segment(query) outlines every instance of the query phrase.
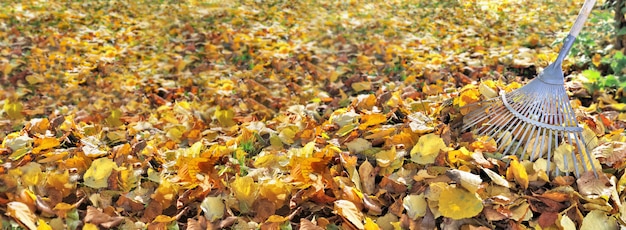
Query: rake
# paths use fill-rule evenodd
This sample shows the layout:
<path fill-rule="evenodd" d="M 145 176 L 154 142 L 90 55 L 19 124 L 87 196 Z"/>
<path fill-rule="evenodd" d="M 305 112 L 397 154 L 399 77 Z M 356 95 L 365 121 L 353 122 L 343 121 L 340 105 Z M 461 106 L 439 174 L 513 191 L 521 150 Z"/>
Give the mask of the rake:
<path fill-rule="evenodd" d="M 584 171 L 593 171 L 597 178 L 597 173 L 590 153 L 586 147 L 583 135 L 583 130 L 578 124 L 575 113 L 571 105 L 564 86 L 564 75 L 562 71 L 562 62 L 566 57 L 595 3 L 595 0 L 586 0 L 583 5 L 568 35 L 564 41 L 556 60 L 545 68 L 537 77 L 524 86 L 508 93 L 500 91 L 499 96 L 472 105 L 468 105 L 471 111 L 463 118 L 463 130 L 471 130 L 479 136 L 487 136 L 494 139 L 497 144 L 498 149 L 504 156 L 511 155 L 518 155 L 521 147 L 521 160 L 530 152 L 530 160 L 542 158 L 547 151 L 547 172 L 551 170 L 550 163 L 558 147 L 572 154 L 563 154 L 564 170 L 567 173 L 571 171 L 572 166 L 578 178 L 580 165 Z M 559 167 L 555 167 L 555 174 L 559 175 Z M 571 160 L 572 165 L 568 165 Z"/>

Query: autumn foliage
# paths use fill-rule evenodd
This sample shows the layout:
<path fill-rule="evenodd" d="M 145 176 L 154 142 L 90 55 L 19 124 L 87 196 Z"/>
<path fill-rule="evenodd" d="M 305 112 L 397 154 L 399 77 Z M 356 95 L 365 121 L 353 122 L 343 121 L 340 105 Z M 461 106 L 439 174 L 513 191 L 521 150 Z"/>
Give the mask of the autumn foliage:
<path fill-rule="evenodd" d="M 563 174 L 546 171 L 547 160 L 499 155 L 495 141 L 459 130 L 459 122 L 471 104 L 520 87 L 554 59 L 582 1 L 485 1 L 481 0 L 411 1 L 321 1 L 66 1 L 3 1 L 0 5 L 0 205 L 2 229 L 182 229 L 301 229 L 571 229 L 604 226 L 611 230 L 626 223 L 624 160 L 626 153 L 626 105 L 621 102 L 622 90 L 589 91 L 581 70 L 600 62 L 572 55 L 565 61 L 566 85 L 598 168 L 604 168 L 597 179 L 590 173 L 574 178 L 563 157 L 572 149 L 557 149 L 553 161 Z"/>

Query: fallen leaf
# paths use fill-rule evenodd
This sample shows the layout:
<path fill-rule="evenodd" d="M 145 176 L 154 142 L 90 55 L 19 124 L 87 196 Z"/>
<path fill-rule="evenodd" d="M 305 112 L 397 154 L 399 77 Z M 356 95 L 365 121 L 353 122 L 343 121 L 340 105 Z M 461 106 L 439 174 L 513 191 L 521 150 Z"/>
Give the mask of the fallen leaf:
<path fill-rule="evenodd" d="M 420 217 L 423 217 L 426 213 L 427 205 L 426 200 L 424 194 L 421 194 L 417 195 L 408 195 L 404 197 L 403 201 L 403 205 L 406 211 L 407 211 L 407 215 L 412 219 L 415 220 Z"/>
<path fill-rule="evenodd" d="M 528 188 L 529 182 L 529 178 L 525 167 L 518 161 L 516 156 L 510 156 L 511 162 L 510 161 L 510 166 L 507 170 L 506 174 L 507 178 L 514 179 L 524 189 Z"/>
<path fill-rule="evenodd" d="M 447 186 L 440 193 L 438 206 L 440 211 L 443 216 L 448 217 L 454 219 L 461 219 L 473 217 L 479 214 L 483 209 L 482 199 L 475 194 L 463 189 L 452 186 Z"/>
<path fill-rule="evenodd" d="M 459 184 L 464 188 L 471 193 L 475 193 L 479 188 L 482 182 L 482 180 L 479 175 L 477 175 L 467 172 L 456 169 L 451 169 L 446 172 L 446 175 Z"/>
<path fill-rule="evenodd" d="M 204 216 L 209 222 L 213 222 L 217 220 L 222 219 L 225 213 L 225 206 L 223 201 L 221 197 L 205 197 L 200 206 L 204 214 Z"/>
<path fill-rule="evenodd" d="M 98 158 L 92 162 L 90 166 L 85 173 L 83 177 L 84 181 L 84 184 L 90 187 L 95 188 L 104 188 L 108 187 L 108 179 L 112 172 L 118 168 L 115 162 L 108 158 Z"/>
<path fill-rule="evenodd" d="M 336 200 L 334 203 L 334 212 L 340 216 L 344 218 L 355 227 L 358 229 L 365 229 L 363 222 L 364 217 L 363 213 L 358 210 L 355 204 L 349 201 L 345 200 Z"/>
<path fill-rule="evenodd" d="M 22 225 L 29 229 L 37 229 L 37 226 L 35 222 L 37 218 L 27 205 L 23 203 L 15 201 L 7 203 L 7 210 L 6 214 Z"/>
<path fill-rule="evenodd" d="M 430 164 L 434 163 L 436 158 L 441 150 L 446 150 L 447 148 L 442 138 L 441 138 L 435 134 L 431 133 L 432 134 L 427 134 L 420 137 L 417 144 L 412 148 L 410 153 L 412 161 L 423 165 Z"/>
<path fill-rule="evenodd" d="M 596 229 L 601 230 L 618 229 L 618 225 L 615 218 L 611 216 L 609 216 L 605 213 L 601 211 L 597 210 L 591 210 L 583 219 L 580 229 Z"/>

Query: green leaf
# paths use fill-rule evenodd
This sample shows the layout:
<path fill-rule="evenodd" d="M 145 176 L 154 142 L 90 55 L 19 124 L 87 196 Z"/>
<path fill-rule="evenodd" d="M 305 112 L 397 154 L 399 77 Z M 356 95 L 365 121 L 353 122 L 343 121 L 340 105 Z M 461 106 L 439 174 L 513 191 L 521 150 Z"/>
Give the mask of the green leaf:
<path fill-rule="evenodd" d="M 605 87 L 611 87 L 616 86 L 620 83 L 614 75 L 608 75 L 607 77 L 606 75 L 603 85 Z"/>
<path fill-rule="evenodd" d="M 587 69 L 589 70 L 584 70 L 582 73 L 584 77 L 586 77 L 589 81 L 594 82 L 598 81 L 601 77 L 601 73 L 599 71 L 591 69 Z"/>
<path fill-rule="evenodd" d="M 619 51 L 615 53 L 613 58 L 617 60 L 624 59 L 624 54 L 620 51 Z M 620 31 L 625 30 L 624 34 L 626 34 L 626 28 L 623 28 L 619 31 L 622 32 Z"/>
<path fill-rule="evenodd" d="M 616 34 L 616 36 L 619 36 L 626 35 L 626 26 L 625 28 L 621 28 Z"/>

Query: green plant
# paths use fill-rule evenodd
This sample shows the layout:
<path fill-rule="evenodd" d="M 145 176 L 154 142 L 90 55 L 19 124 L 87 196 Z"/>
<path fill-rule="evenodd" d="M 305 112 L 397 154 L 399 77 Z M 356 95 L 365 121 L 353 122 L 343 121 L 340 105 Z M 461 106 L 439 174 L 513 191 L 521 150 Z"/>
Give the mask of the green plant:
<path fill-rule="evenodd" d="M 596 54 L 606 55 L 610 51 L 611 46 L 608 46 L 605 41 L 610 41 L 615 29 L 614 27 L 613 12 L 610 10 L 600 10 L 593 13 L 589 16 L 589 22 L 594 24 L 595 26 L 586 28 L 578 35 L 574 44 L 570 52 L 572 55 L 577 57 L 576 64 L 580 66 L 591 62 L 591 58 Z M 554 42 L 559 44 L 560 41 Z"/>
<path fill-rule="evenodd" d="M 599 90 L 604 90 L 608 88 L 614 89 L 621 88 L 626 88 L 626 57 L 621 51 L 617 51 L 612 57 L 603 58 L 602 63 L 610 65 L 610 71 L 612 74 L 605 75 L 604 77 L 600 71 L 593 69 L 589 69 L 582 72 L 583 76 L 587 78 L 588 82 L 584 84 L 588 90 L 592 92 Z"/>

